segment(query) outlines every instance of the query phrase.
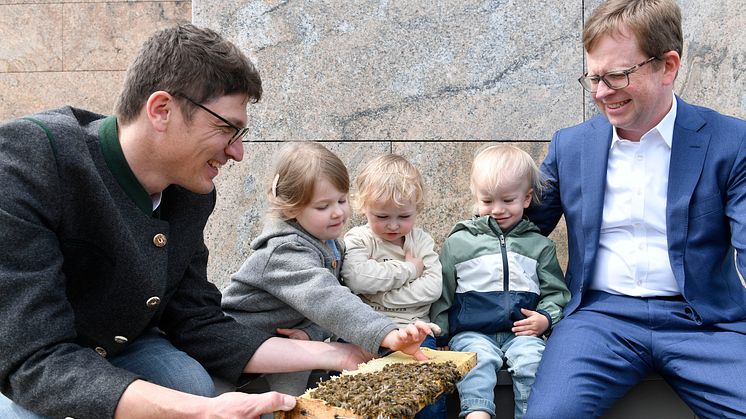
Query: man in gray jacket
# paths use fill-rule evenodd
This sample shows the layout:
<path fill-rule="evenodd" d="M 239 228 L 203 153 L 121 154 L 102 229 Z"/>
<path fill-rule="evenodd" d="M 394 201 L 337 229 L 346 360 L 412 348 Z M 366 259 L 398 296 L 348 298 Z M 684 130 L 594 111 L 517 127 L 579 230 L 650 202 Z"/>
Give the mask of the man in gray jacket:
<path fill-rule="evenodd" d="M 206 279 L 207 250 L 203 238 L 203 228 L 215 205 L 214 177 L 228 160 L 242 161 L 247 103 L 259 101 L 262 91 L 259 74 L 251 63 L 235 46 L 212 31 L 187 24 L 157 32 L 146 43 L 129 69 L 112 117 L 67 107 L 0 124 L 0 347 L 0 417 L 179 417 L 256 417 L 261 413 L 292 408 L 295 399 L 276 393 L 261 395 L 227 393 L 215 399 L 211 374 L 235 383 L 242 372 L 282 372 L 311 369 L 353 369 L 370 356 L 355 346 L 283 339 L 240 325 L 220 311 L 220 291 Z M 422 323 L 399 331 L 398 348 L 414 354 L 430 328 Z"/>

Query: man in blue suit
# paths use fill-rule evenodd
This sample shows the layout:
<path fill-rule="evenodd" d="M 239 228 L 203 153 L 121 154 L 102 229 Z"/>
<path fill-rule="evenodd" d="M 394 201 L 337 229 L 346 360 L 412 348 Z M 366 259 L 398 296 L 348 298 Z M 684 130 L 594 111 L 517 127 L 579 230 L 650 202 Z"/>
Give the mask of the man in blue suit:
<path fill-rule="evenodd" d="M 541 206 L 530 210 L 528 216 L 548 235 L 564 213 L 568 231 L 569 262 L 566 279 L 573 297 L 565 309 L 566 318 L 559 322 L 550 338 L 529 401 L 527 418 L 586 418 L 599 416 L 651 371 L 659 373 L 701 418 L 746 416 L 746 281 L 743 276 L 746 271 L 746 122 L 686 103 L 672 93 L 682 51 L 681 11 L 674 0 L 608 0 L 596 9 L 584 26 L 583 37 L 588 72 L 578 80 L 591 93 L 602 115 L 576 126 L 556 132 L 542 168 L 550 183 Z"/>

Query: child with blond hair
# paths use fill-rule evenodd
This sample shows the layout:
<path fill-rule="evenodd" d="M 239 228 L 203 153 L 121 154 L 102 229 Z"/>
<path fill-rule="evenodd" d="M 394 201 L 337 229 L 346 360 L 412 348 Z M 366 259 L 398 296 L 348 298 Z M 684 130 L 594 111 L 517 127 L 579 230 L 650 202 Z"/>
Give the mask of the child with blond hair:
<path fill-rule="evenodd" d="M 283 147 L 278 156 L 273 171 L 273 180 L 267 194 L 271 216 L 261 234 L 250 244 L 254 251 L 232 277 L 230 283 L 223 293 L 222 304 L 224 311 L 242 323 L 290 338 L 322 341 L 334 335 L 359 346 L 370 354 L 377 354 L 382 347 L 406 352 L 421 360 L 427 358 L 418 348 L 425 336 L 432 333 L 430 325 L 420 322 L 414 324 L 398 325 L 365 304 L 340 283 L 339 276 L 343 258 L 343 248 L 339 239 L 350 214 L 348 201 L 349 179 L 346 167 L 337 156 L 318 143 L 296 142 Z M 295 373 L 266 375 L 272 390 L 298 396 L 305 391 L 310 371 Z"/>
<path fill-rule="evenodd" d="M 487 147 L 478 152 L 472 164 L 470 189 L 475 200 L 478 216 L 456 224 L 445 241 L 441 253 L 443 272 L 443 294 L 431 307 L 431 319 L 443 329 L 442 339 L 452 350 L 477 352 L 477 365 L 457 385 L 461 403 L 460 417 L 471 419 L 495 417 L 494 388 L 497 382 L 497 372 L 505 365 L 512 376 L 515 403 L 514 418 L 522 418 L 526 410 L 526 404 L 545 345 L 543 338 L 562 317 L 562 310 L 570 296 L 557 259 L 554 243 L 540 234 L 538 228 L 523 216 L 524 208 L 537 201 L 544 183 L 540 172 L 530 155 L 515 146 L 500 144 Z"/>
<path fill-rule="evenodd" d="M 367 224 L 352 228 L 345 236 L 345 262 L 342 268 L 343 283 L 375 310 L 386 315 L 400 327 L 419 320 L 429 322 L 430 305 L 440 297 L 442 288 L 441 266 L 431 236 L 415 225 L 417 216 L 424 206 L 424 189 L 422 177 L 417 169 L 402 156 L 391 154 L 378 157 L 365 165 L 356 179 L 355 209 L 366 216 Z M 446 418 L 445 398 L 441 398 L 418 414 L 417 418 Z M 435 349 L 435 338 L 428 336 L 422 346 Z"/>

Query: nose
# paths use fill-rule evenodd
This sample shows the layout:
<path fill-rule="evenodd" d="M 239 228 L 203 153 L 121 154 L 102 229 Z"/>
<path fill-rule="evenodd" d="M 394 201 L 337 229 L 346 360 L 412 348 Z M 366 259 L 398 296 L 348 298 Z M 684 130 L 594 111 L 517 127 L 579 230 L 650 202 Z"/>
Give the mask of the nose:
<path fill-rule="evenodd" d="M 593 93 L 593 97 L 598 100 L 611 94 L 615 91 L 614 90 L 607 86 L 605 82 L 601 81 L 597 84 L 597 89 L 595 93 Z"/>
<path fill-rule="evenodd" d="M 337 204 L 333 206 L 332 217 L 337 218 L 342 217 L 345 213 L 343 206 L 344 205 L 338 204 Z"/>
<path fill-rule="evenodd" d="M 244 154 L 244 149 L 243 142 L 239 140 L 232 143 L 225 148 L 225 152 L 228 157 L 238 162 L 242 161 Z"/>

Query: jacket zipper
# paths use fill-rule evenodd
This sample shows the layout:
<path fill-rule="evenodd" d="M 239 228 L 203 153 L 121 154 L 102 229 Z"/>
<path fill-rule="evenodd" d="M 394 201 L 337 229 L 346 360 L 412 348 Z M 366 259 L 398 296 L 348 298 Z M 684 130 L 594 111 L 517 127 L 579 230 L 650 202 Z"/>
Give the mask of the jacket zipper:
<path fill-rule="evenodd" d="M 507 250 L 505 238 L 503 234 L 499 234 L 499 240 L 501 249 L 501 253 L 503 265 L 503 277 L 504 285 L 503 290 L 506 294 L 509 289 L 509 267 L 507 255 Z"/>
<path fill-rule="evenodd" d="M 509 267 L 507 255 L 507 249 L 505 237 L 502 233 L 498 231 L 488 222 L 490 229 L 497 235 L 499 240 L 502 259 L 503 265 L 503 291 L 506 295 L 509 290 Z"/>

